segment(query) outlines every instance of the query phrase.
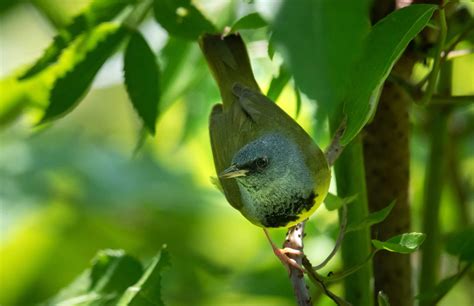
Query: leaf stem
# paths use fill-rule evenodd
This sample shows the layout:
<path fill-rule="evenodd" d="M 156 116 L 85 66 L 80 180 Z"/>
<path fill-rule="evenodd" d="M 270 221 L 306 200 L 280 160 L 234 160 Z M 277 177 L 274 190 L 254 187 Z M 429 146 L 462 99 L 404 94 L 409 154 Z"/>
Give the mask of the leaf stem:
<path fill-rule="evenodd" d="M 144 0 L 138 3 L 137 3 L 133 9 L 125 19 L 123 22 L 123 25 L 128 28 L 134 30 L 141 24 L 148 14 L 150 10 L 153 6 L 153 0 Z"/>

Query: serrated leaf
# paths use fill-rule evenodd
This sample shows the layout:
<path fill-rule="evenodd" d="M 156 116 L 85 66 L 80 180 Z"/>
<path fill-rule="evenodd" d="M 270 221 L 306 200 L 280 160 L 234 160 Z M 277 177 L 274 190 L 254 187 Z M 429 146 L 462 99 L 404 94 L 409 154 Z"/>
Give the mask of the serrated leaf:
<path fill-rule="evenodd" d="M 161 274 L 164 268 L 170 266 L 170 261 L 169 254 L 164 247 L 159 254 L 155 256 L 143 275 L 137 283 L 127 289 L 120 299 L 117 305 L 122 306 L 130 305 L 133 306 L 164 305 L 161 296 Z"/>
<path fill-rule="evenodd" d="M 169 35 L 191 40 L 196 40 L 202 33 L 209 32 L 216 32 L 214 25 L 192 4 L 190 0 L 154 0 L 154 13 L 156 21 L 169 33 Z"/>
<path fill-rule="evenodd" d="M 137 31 L 132 34 L 127 46 L 124 57 L 124 75 L 126 88 L 132 103 L 138 114 L 151 134 L 155 135 L 155 125 L 158 112 L 158 105 L 160 98 L 160 72 L 155 55 L 142 35 Z"/>
<path fill-rule="evenodd" d="M 382 250 L 386 250 L 392 252 L 406 254 L 412 253 L 416 251 L 420 247 L 424 240 L 426 236 L 424 233 L 411 232 L 396 236 L 391 238 L 386 241 L 372 240 L 372 243 L 376 249 Z"/>
<path fill-rule="evenodd" d="M 275 101 L 277 100 L 286 85 L 289 81 L 291 77 L 290 73 L 289 72 L 283 64 L 279 67 L 279 72 L 278 76 L 272 78 L 267 94 L 267 96 L 270 100 Z"/>
<path fill-rule="evenodd" d="M 266 21 L 257 13 L 252 13 L 250 14 L 245 16 L 241 18 L 234 23 L 231 28 L 231 31 L 234 32 L 241 30 L 252 29 L 256 29 L 264 27 L 268 25 Z"/>
<path fill-rule="evenodd" d="M 64 51 L 57 65 L 60 67 L 65 66 L 67 70 L 55 79 L 50 95 L 50 102 L 40 123 L 46 122 L 59 117 L 74 108 L 78 101 L 85 95 L 95 76 L 107 59 L 112 55 L 127 33 L 125 29 L 114 23 L 103 23 L 89 33 L 83 34 L 75 40 L 73 44 Z"/>
<path fill-rule="evenodd" d="M 371 213 L 366 217 L 358 222 L 353 223 L 349 223 L 346 230 L 346 233 L 359 230 L 379 223 L 385 220 L 390 213 L 393 208 L 395 204 L 395 200 L 391 204 L 384 208 L 378 211 Z"/>
<path fill-rule="evenodd" d="M 325 206 L 328 211 L 331 211 L 336 210 L 340 208 L 344 205 L 346 205 L 352 203 L 358 196 L 358 194 L 343 198 L 338 197 L 338 196 L 331 193 L 328 193 L 324 201 Z"/>
<path fill-rule="evenodd" d="M 137 0 L 93 0 L 87 8 L 82 12 L 74 17 L 70 24 L 60 30 L 58 34 L 53 38 L 53 42 L 46 49 L 41 57 L 24 73 L 18 79 L 23 80 L 34 76 L 55 62 L 59 57 L 62 51 L 81 34 L 92 29 L 101 22 L 110 21 L 115 17 L 128 5 L 135 2 Z"/>
<path fill-rule="evenodd" d="M 351 85 L 351 89 L 345 100 L 344 108 L 344 112 L 347 116 L 347 126 L 344 134 L 340 141 L 344 146 L 351 141 L 371 118 L 375 112 L 382 85 L 388 76 L 394 65 L 412 39 L 426 26 L 437 7 L 436 5 L 422 4 L 416 4 L 394 11 L 376 24 L 370 32 L 364 43 L 364 47 L 361 58 L 356 66 Z"/>
<path fill-rule="evenodd" d="M 139 280 L 143 272 L 143 268 L 139 261 L 128 255 L 122 250 L 108 250 L 100 250 L 93 259 L 91 268 L 87 270 L 71 284 L 63 290 L 51 300 L 46 303 L 50 305 L 87 305 L 104 306 L 114 304 L 119 294 L 123 292 L 130 286 Z"/>
<path fill-rule="evenodd" d="M 446 243 L 446 250 L 450 255 L 458 256 L 461 261 L 474 262 L 474 227 L 470 227 L 451 234 L 447 236 Z"/>

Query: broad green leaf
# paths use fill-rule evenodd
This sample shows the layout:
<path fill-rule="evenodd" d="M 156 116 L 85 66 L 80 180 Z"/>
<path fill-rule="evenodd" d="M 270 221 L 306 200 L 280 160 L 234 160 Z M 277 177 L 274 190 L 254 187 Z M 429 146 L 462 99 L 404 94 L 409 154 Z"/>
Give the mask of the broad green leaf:
<path fill-rule="evenodd" d="M 353 202 L 358 196 L 357 194 L 345 198 L 341 198 L 331 193 L 328 193 L 324 201 L 325 206 L 327 210 L 331 211 L 336 210 L 340 208 L 344 205 L 346 205 Z"/>
<path fill-rule="evenodd" d="M 361 51 L 363 40 L 369 30 L 369 8 L 372 1 L 366 0 L 357 1 L 351 0 L 285 0 L 272 24 L 273 36 L 277 49 L 283 56 L 299 89 L 318 104 L 318 114 L 333 114 L 342 112 L 342 102 L 349 83 L 349 76 L 353 66 Z"/>
<path fill-rule="evenodd" d="M 203 32 L 217 32 L 214 26 L 191 2 L 191 0 L 154 0 L 154 13 L 156 21 L 169 33 L 169 35 L 192 40 L 196 40 Z"/>
<path fill-rule="evenodd" d="M 379 291 L 377 297 L 378 306 L 390 306 L 389 300 L 387 295 L 382 291 Z"/>
<path fill-rule="evenodd" d="M 132 285 L 139 280 L 143 272 L 143 268 L 139 261 L 128 255 L 122 250 L 100 250 L 93 260 L 91 268 L 87 270 L 72 283 L 47 303 L 50 305 L 89 305 L 104 306 L 114 304 L 119 295 Z"/>
<path fill-rule="evenodd" d="M 155 256 L 143 275 L 137 283 L 127 289 L 116 305 L 123 306 L 129 305 L 133 306 L 164 305 L 161 296 L 161 274 L 164 268 L 170 266 L 170 261 L 169 254 L 164 247 L 159 254 Z"/>
<path fill-rule="evenodd" d="M 234 23 L 231 28 L 231 31 L 234 32 L 241 30 L 252 29 L 256 29 L 264 27 L 268 25 L 266 21 L 257 13 L 252 13 L 250 14 L 245 16 L 241 18 Z"/>
<path fill-rule="evenodd" d="M 362 55 L 356 66 L 350 86 L 350 90 L 346 95 L 344 107 L 344 112 L 347 116 L 347 127 L 341 141 L 343 145 L 348 144 L 359 132 L 372 117 L 375 111 L 383 82 L 385 81 L 394 65 L 412 39 L 426 26 L 437 6 L 426 4 L 421 4 L 417 5 L 412 5 L 393 12 L 380 21 L 374 26 L 365 40 Z"/>
<path fill-rule="evenodd" d="M 83 34 L 75 40 L 73 44 L 64 51 L 57 64 L 59 68 L 65 67 L 66 71 L 55 79 L 50 95 L 50 102 L 41 121 L 43 123 L 59 117 L 71 110 L 84 95 L 87 91 L 97 73 L 104 63 L 113 53 L 126 35 L 128 32 L 117 24 L 111 23 L 103 23 L 89 33 Z"/>
<path fill-rule="evenodd" d="M 124 57 L 124 75 L 126 88 L 132 103 L 138 114 L 151 134 L 155 135 L 155 126 L 158 109 L 158 105 L 160 98 L 160 71 L 154 53 L 140 33 L 137 31 L 132 34 L 127 46 Z"/>
<path fill-rule="evenodd" d="M 372 243 L 376 249 L 385 250 L 392 252 L 406 254 L 412 253 L 416 251 L 423 242 L 426 236 L 424 233 L 411 232 L 396 236 L 391 238 L 386 241 L 372 240 Z"/>
<path fill-rule="evenodd" d="M 119 14 L 128 5 L 137 1 L 135 0 L 93 0 L 87 8 L 82 12 L 74 17 L 70 24 L 63 29 L 53 38 L 53 42 L 47 48 L 42 56 L 38 59 L 36 63 L 18 78 L 21 80 L 29 78 L 40 72 L 56 61 L 59 57 L 62 51 L 81 34 L 92 29 L 97 25 L 102 22 L 111 20 Z"/>
<path fill-rule="evenodd" d="M 279 70 L 279 74 L 277 77 L 273 77 L 270 84 L 267 94 L 267 96 L 270 100 L 275 101 L 277 100 L 286 85 L 289 81 L 291 77 L 291 76 L 288 71 L 284 65 L 281 65 Z"/>
<path fill-rule="evenodd" d="M 349 223 L 346 230 L 346 233 L 359 230 L 379 223 L 385 220 L 390 213 L 393 208 L 395 204 L 394 200 L 390 205 L 378 211 L 371 213 L 366 217 L 358 222 L 353 223 Z"/>
<path fill-rule="evenodd" d="M 446 243 L 446 250 L 449 254 L 460 257 L 458 258 L 462 261 L 474 262 L 474 227 L 470 227 L 451 234 L 447 236 Z"/>

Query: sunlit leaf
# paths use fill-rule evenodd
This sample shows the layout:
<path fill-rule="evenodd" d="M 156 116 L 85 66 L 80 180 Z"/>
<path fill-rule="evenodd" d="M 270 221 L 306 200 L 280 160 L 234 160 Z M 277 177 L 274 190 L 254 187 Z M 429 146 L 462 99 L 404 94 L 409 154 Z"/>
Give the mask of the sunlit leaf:
<path fill-rule="evenodd" d="M 241 30 L 252 29 L 256 29 L 261 28 L 267 26 L 267 22 L 257 13 L 252 13 L 250 14 L 245 16 L 241 18 L 234 23 L 231 28 L 231 31 L 234 32 Z"/>
<path fill-rule="evenodd" d="M 137 283 L 127 289 L 116 305 L 122 306 L 129 305 L 133 306 L 164 305 L 161 296 L 161 274 L 164 268 L 170 266 L 170 261 L 169 254 L 166 249 L 162 249 L 160 253 L 152 259 L 152 261 L 145 271 L 143 275 Z"/>
<path fill-rule="evenodd" d="M 196 40 L 203 32 L 216 32 L 214 25 L 192 4 L 190 0 L 154 0 L 154 13 L 156 21 L 172 36 L 193 40 Z"/>
<path fill-rule="evenodd" d="M 280 67 L 278 76 L 272 78 L 267 94 L 267 96 L 270 100 L 275 101 L 277 100 L 286 85 L 289 81 L 291 77 L 290 73 L 289 72 L 284 65 L 281 65 Z"/>
<path fill-rule="evenodd" d="M 341 198 L 331 193 L 328 193 L 324 201 L 325 206 L 327 210 L 331 211 L 336 210 L 340 208 L 344 205 L 346 205 L 353 202 L 358 196 L 357 194 L 353 195 L 349 197 Z"/>
<path fill-rule="evenodd" d="M 399 253 L 407 254 L 415 252 L 421 245 L 425 239 L 426 235 L 422 233 L 412 232 L 396 236 L 391 238 L 386 241 L 372 240 L 372 243 L 376 249 L 385 250 L 392 252 Z"/>
<path fill-rule="evenodd" d="M 451 234 L 447 236 L 446 243 L 446 250 L 449 254 L 460 257 L 458 258 L 462 261 L 474 262 L 474 227 L 470 227 Z"/>
<path fill-rule="evenodd" d="M 361 220 L 357 222 L 353 223 L 349 223 L 346 230 L 346 233 L 359 230 L 379 223 L 385 220 L 390 213 L 393 208 L 395 204 L 395 200 L 391 204 L 384 208 L 378 211 L 369 214 L 368 216 Z"/>
<path fill-rule="evenodd" d="M 56 79 L 50 94 L 50 102 L 41 121 L 43 123 L 61 116 L 72 109 L 87 91 L 97 73 L 104 63 L 113 53 L 126 35 L 126 30 L 116 24 L 110 23 L 103 23 L 89 33 L 84 34 L 77 39 L 63 54 L 57 65 L 68 67 L 66 72 Z"/>
<path fill-rule="evenodd" d="M 160 86 L 159 88 L 160 73 L 155 56 L 152 50 L 139 32 L 134 32 L 129 40 L 124 57 L 124 75 L 126 88 L 133 105 L 135 109 L 143 121 L 145 125 L 151 134 L 155 134 L 155 124 L 158 111 L 158 105 L 160 97 Z"/>
<path fill-rule="evenodd" d="M 20 80 L 28 78 L 33 76 L 40 72 L 56 61 L 59 57 L 62 51 L 82 33 L 92 30 L 95 26 L 102 22 L 111 20 L 116 16 L 128 5 L 137 1 L 135 0 L 93 0 L 87 8 L 82 12 L 74 17 L 70 24 L 63 29 L 53 38 L 53 42 L 47 48 L 42 56 L 38 59 L 36 63 L 20 76 Z"/>
<path fill-rule="evenodd" d="M 426 26 L 437 6 L 436 5 L 420 4 L 418 5 L 412 5 L 393 12 L 380 21 L 373 27 L 365 41 L 361 59 L 356 66 L 352 81 L 350 85 L 350 90 L 347 94 L 344 106 L 344 112 L 347 116 L 347 126 L 344 134 L 340 141 L 344 146 L 351 141 L 371 118 L 375 112 L 381 89 L 383 83 L 388 76 L 392 68 L 411 40 Z"/>

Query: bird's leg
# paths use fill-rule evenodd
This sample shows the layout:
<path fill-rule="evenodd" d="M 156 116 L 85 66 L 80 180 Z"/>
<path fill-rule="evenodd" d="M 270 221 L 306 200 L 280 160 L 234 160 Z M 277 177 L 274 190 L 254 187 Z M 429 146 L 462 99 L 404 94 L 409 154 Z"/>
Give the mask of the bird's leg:
<path fill-rule="evenodd" d="M 302 272 L 304 272 L 303 268 L 296 262 L 296 260 L 288 256 L 288 255 L 292 255 L 299 256 L 303 254 L 301 250 L 296 249 L 288 247 L 280 248 L 278 248 L 272 240 L 267 230 L 268 229 L 263 228 L 264 232 L 269 242 L 270 243 L 274 253 L 279 259 L 282 263 L 287 269 L 290 274 L 290 267 L 294 267 Z"/>

